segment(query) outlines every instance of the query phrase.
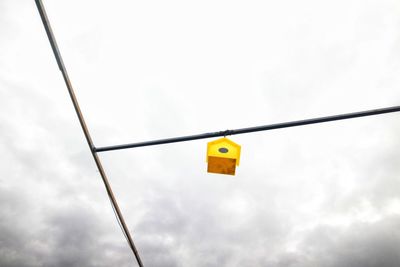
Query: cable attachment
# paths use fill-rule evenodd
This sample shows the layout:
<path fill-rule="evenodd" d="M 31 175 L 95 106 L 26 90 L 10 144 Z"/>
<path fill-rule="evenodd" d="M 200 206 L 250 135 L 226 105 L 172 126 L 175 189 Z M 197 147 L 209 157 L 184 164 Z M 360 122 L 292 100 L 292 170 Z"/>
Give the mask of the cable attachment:
<path fill-rule="evenodd" d="M 224 130 L 226 131 L 222 131 L 222 135 L 225 137 L 233 134 L 235 132 L 232 130 Z"/>

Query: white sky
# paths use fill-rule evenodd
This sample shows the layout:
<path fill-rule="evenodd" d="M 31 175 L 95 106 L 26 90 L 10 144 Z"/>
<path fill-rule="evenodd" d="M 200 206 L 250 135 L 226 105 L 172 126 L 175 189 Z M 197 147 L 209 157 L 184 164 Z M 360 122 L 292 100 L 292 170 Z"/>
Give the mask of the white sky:
<path fill-rule="evenodd" d="M 46 0 L 45 6 L 73 85 L 96 146 L 112 145 L 259 125 L 400 105 L 400 4 L 397 0 L 343 1 L 111 1 L 62 1 Z M 205 155 L 207 140 L 102 153 L 101 158 L 145 266 L 305 266 L 397 266 L 400 261 L 400 154 L 399 149 L 400 113 L 229 137 L 242 146 L 241 164 L 235 177 L 206 173 Z M 114 216 L 99 175 L 92 159 L 52 52 L 34 1 L 0 0 L 0 150 L 3 154 L 0 170 L 0 266 L 136 266 Z"/>

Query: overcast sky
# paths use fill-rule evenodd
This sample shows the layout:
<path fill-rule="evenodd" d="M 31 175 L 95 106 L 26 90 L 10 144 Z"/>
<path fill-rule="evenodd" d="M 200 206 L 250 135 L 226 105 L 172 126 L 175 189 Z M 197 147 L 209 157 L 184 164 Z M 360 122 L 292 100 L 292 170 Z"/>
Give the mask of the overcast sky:
<path fill-rule="evenodd" d="M 233 0 L 172 1 L 67 1 L 43 0 L 84 115 L 96 147 L 260 125 L 391 106 L 400 105 L 400 2 L 396 0 L 280 1 Z M 400 259 L 400 113 L 229 137 L 242 146 L 241 163 L 234 176 L 208 174 L 205 160 L 207 140 L 101 153 L 101 158 L 134 240 L 145 266 L 166 267 L 190 266 L 219 267 L 255 266 L 280 267 L 350 266 L 355 267 L 398 267 Z M 137 266 L 117 223 L 100 177 L 87 146 L 33 0 L 0 0 L 0 267 L 73 266 Z"/>

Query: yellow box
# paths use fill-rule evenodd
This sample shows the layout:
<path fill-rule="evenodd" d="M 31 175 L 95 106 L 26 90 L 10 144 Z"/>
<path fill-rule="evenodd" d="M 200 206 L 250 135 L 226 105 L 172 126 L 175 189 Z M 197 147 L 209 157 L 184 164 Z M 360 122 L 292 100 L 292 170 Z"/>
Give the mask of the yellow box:
<path fill-rule="evenodd" d="M 207 157 L 208 167 L 207 171 L 211 173 L 217 173 L 222 174 L 235 175 L 235 168 L 239 165 L 240 161 L 240 156 L 241 146 L 235 143 L 227 138 L 222 138 L 209 142 L 207 145 Z"/>

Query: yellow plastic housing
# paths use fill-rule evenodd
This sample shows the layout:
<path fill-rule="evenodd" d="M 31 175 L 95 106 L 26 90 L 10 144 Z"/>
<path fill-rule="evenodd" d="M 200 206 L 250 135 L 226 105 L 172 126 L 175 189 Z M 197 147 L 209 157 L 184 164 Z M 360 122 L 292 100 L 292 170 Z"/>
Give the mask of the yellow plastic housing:
<path fill-rule="evenodd" d="M 227 138 L 221 138 L 208 143 L 207 148 L 207 157 L 208 167 L 207 171 L 211 173 L 226 174 L 231 175 L 235 175 L 235 168 L 239 165 L 240 161 L 240 156 L 241 146 L 235 143 Z"/>

